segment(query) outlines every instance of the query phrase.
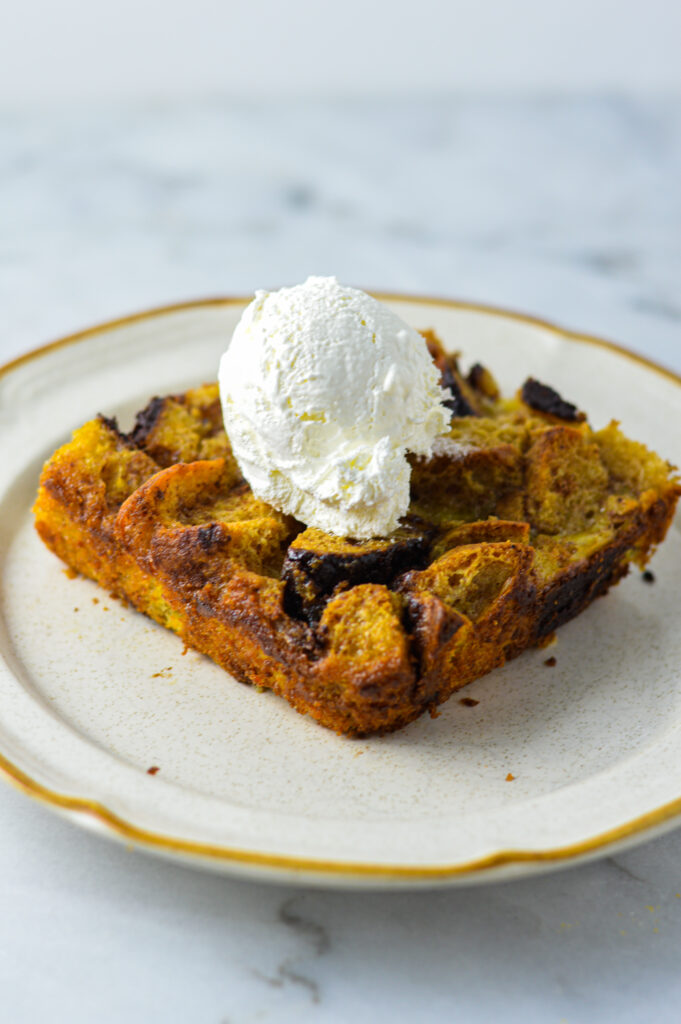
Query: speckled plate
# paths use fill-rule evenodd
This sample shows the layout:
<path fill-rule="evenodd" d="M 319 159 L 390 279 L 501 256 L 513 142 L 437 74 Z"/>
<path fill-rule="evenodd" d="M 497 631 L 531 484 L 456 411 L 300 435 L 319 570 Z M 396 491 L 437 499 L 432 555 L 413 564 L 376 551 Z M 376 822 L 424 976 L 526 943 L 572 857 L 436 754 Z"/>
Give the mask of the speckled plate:
<path fill-rule="evenodd" d="M 653 563 L 654 586 L 635 573 L 560 632 L 552 651 L 533 650 L 466 689 L 475 707 L 452 698 L 435 721 L 426 716 L 392 737 L 357 741 L 342 739 L 293 712 L 284 701 L 239 684 L 201 655 L 84 579 L 69 579 L 60 562 L 42 546 L 32 528 L 31 507 L 42 462 L 77 426 L 100 411 L 118 415 L 124 426 L 152 394 L 183 390 L 215 376 L 218 358 L 243 307 L 243 300 L 217 300 L 143 313 L 62 340 L 6 366 L 0 377 L 0 581 L 0 769 L 23 790 L 83 826 L 146 851 L 226 873 L 323 885 L 397 887 L 489 881 L 537 872 L 608 853 L 675 825 L 681 814 L 681 635 L 679 624 L 680 535 L 677 523 Z M 390 297 L 385 299 L 416 327 L 432 327 L 466 359 L 489 364 L 507 392 L 515 389 L 528 373 L 554 384 L 601 425 L 616 416 L 627 432 L 681 463 L 681 380 L 598 339 L 578 336 L 522 316 L 452 302 Z"/>

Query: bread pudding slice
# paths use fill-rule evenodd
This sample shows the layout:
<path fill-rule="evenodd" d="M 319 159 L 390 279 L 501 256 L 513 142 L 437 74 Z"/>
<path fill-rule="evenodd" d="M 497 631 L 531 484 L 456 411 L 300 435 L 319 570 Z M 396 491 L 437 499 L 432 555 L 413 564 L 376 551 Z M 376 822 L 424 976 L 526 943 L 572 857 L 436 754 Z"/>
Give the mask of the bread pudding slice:
<path fill-rule="evenodd" d="M 431 457 L 412 459 L 411 505 L 401 527 L 392 536 L 368 541 L 338 538 L 307 527 L 256 498 L 240 473 L 222 426 L 217 384 L 150 401 L 128 434 L 104 416 L 85 424 L 44 466 L 34 512 L 39 536 L 65 563 L 123 598 L 245 682 L 271 689 L 326 727 L 351 736 L 385 733 L 399 728 L 446 700 L 454 691 L 548 637 L 626 574 L 631 563 L 643 567 L 669 527 L 681 489 L 671 466 L 642 445 L 623 436 L 616 423 L 594 432 L 581 412 L 545 384 L 529 379 L 515 398 L 502 399 L 491 373 L 477 364 L 466 376 L 430 331 L 423 335 L 439 368 L 453 414 L 450 431 L 438 439 Z"/>

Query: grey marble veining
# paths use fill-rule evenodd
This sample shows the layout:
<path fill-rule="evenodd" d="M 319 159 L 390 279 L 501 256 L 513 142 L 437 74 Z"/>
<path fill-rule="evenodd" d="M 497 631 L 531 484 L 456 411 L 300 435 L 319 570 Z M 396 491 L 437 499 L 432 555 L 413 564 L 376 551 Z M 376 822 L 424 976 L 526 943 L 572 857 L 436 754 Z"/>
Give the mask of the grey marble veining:
<path fill-rule="evenodd" d="M 457 100 L 442 97 L 416 101 L 229 105 L 221 102 L 0 115 L 0 357 L 5 359 L 68 331 L 150 305 L 301 281 L 308 273 L 331 273 L 363 287 L 470 298 L 520 309 L 614 338 L 681 371 L 681 103 L 674 99 L 641 102 Z M 130 853 L 69 826 L 4 787 L 0 791 L 0 987 L 13 1022 L 53 1019 L 74 1022 L 209 1022 L 418 1020 L 544 1024 L 676 1022 L 681 991 L 681 833 L 677 832 L 612 858 L 551 875 L 481 888 L 410 893 L 342 893 L 243 883 L 202 874 Z"/>
<path fill-rule="evenodd" d="M 0 116 L 0 301 L 4 312 L 1 346 L 7 355 L 79 326 L 153 304 L 296 282 L 310 273 L 332 273 L 359 286 L 472 298 L 535 312 L 583 330 L 604 333 L 674 363 L 681 320 L 681 102 L 456 100 L 439 97 L 428 101 L 229 105 L 221 102 L 153 107 L 101 107 L 92 111 Z"/>
<path fill-rule="evenodd" d="M 403 893 L 345 893 L 245 883 L 192 871 L 139 855 L 73 828 L 5 788 L 0 793 L 3 841 L 0 847 L 0 927 L 2 1000 L 13 1021 L 59 1020 L 80 1021 L 205 1021 L 215 1024 L 267 1021 L 375 1022 L 377 1014 L 396 1020 L 578 1024 L 617 1021 L 622 1024 L 679 1020 L 681 930 L 681 837 L 677 833 L 613 858 L 547 876 L 479 888 Z"/>

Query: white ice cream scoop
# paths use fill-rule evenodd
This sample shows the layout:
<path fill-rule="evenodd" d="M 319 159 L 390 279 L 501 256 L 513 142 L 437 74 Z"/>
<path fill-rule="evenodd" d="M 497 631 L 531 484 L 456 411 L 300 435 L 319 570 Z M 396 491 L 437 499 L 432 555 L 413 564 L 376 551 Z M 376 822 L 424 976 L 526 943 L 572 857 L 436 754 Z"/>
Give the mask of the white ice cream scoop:
<path fill-rule="evenodd" d="M 361 539 L 390 534 L 408 509 L 410 468 L 406 454 L 429 455 L 435 438 L 447 429 L 451 415 L 441 402 L 447 397 L 422 337 L 392 310 L 360 290 L 342 286 L 332 277 L 310 277 L 304 284 L 270 293 L 261 291 L 243 313 L 219 367 L 219 383 L 225 426 L 241 470 L 257 496 L 306 524 L 337 535 Z"/>

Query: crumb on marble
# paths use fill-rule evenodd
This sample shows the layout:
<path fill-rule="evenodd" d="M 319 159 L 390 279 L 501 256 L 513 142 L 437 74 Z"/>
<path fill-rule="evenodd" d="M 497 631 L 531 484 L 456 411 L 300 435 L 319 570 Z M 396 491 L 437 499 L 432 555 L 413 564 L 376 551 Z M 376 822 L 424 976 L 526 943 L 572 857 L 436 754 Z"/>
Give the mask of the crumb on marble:
<path fill-rule="evenodd" d="M 516 777 L 510 772 L 506 775 L 505 781 L 508 781 L 506 782 L 514 781 Z"/>
<path fill-rule="evenodd" d="M 147 769 L 147 774 L 152 775 L 154 775 L 158 773 L 160 769 L 159 766 L 151 766 L 151 767 Z"/>
<path fill-rule="evenodd" d="M 459 700 L 460 704 L 466 707 L 472 707 L 476 706 L 480 703 L 479 700 L 469 697 L 464 697 Z"/>
<path fill-rule="evenodd" d="M 548 667 L 553 667 L 557 664 L 557 660 L 555 656 L 551 656 L 544 661 L 544 665 Z"/>
<path fill-rule="evenodd" d="M 649 570 L 645 570 L 641 575 L 641 579 L 648 584 L 653 584 L 655 581 L 655 576 L 653 572 Z"/>

